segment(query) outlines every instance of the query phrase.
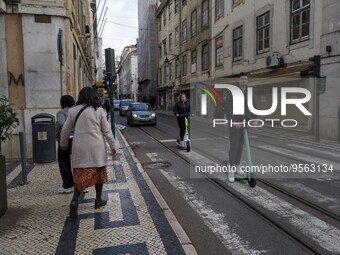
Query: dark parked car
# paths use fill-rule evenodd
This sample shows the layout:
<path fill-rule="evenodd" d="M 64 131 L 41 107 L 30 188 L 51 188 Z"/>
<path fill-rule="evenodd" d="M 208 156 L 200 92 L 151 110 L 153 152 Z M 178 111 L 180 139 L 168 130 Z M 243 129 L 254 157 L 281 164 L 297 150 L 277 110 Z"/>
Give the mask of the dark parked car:
<path fill-rule="evenodd" d="M 155 111 L 154 111 L 149 103 L 131 103 L 129 107 L 127 113 L 127 122 L 129 125 L 146 124 L 157 126 L 157 120 Z"/>
<path fill-rule="evenodd" d="M 114 108 L 115 112 L 117 110 L 119 110 L 120 106 L 120 101 L 122 100 L 119 100 L 115 99 L 114 102 Z"/>
<path fill-rule="evenodd" d="M 120 114 L 121 116 L 126 115 L 126 112 L 130 104 L 136 102 L 132 99 L 123 99 L 120 101 L 120 105 L 119 108 Z"/>

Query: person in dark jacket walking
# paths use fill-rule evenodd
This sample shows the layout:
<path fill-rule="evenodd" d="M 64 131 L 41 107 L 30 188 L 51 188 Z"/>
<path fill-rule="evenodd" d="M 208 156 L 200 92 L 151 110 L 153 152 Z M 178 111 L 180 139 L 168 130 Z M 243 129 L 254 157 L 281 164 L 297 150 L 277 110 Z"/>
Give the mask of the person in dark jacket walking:
<path fill-rule="evenodd" d="M 240 170 L 240 163 L 242 155 L 243 150 L 244 138 L 244 127 L 243 122 L 247 123 L 251 118 L 252 120 L 252 115 L 248 107 L 247 101 L 248 95 L 247 96 L 248 79 L 247 74 L 241 72 L 239 78 L 239 83 L 238 85 L 244 95 L 244 101 L 245 105 L 244 110 L 244 115 L 233 115 L 233 99 L 232 95 L 230 91 L 227 92 L 226 106 L 226 110 L 227 118 L 229 125 L 229 138 L 230 142 L 229 155 L 229 162 L 230 166 L 235 167 L 237 172 L 241 171 Z M 234 172 L 229 172 L 228 177 L 229 182 L 235 182 L 235 177 Z M 232 122 L 232 125 L 229 124 Z"/>
<path fill-rule="evenodd" d="M 181 146 L 184 146 L 184 142 L 183 141 L 185 133 L 185 117 L 181 115 L 185 114 L 189 114 L 190 112 L 190 103 L 187 99 L 185 94 L 183 93 L 179 96 L 179 100 L 175 105 L 173 111 L 175 115 L 177 118 L 178 125 L 180 130 L 180 139 L 177 140 L 177 144 Z"/>
<path fill-rule="evenodd" d="M 111 108 L 110 101 L 109 99 L 105 99 L 104 104 L 104 109 L 106 110 L 107 116 L 107 120 L 109 120 L 109 117 L 111 112 Z"/>
<path fill-rule="evenodd" d="M 69 146 L 66 150 L 62 150 L 60 146 L 60 137 L 63 126 L 66 121 L 68 114 L 68 110 L 75 105 L 75 101 L 73 97 L 69 95 L 63 95 L 60 100 L 60 104 L 62 109 L 57 113 L 56 132 L 56 138 L 58 142 L 58 161 L 60 172 L 62 178 L 63 184 L 62 186 L 58 188 L 58 193 L 62 194 L 69 193 L 73 192 L 74 182 L 71 165 L 71 149 Z"/>

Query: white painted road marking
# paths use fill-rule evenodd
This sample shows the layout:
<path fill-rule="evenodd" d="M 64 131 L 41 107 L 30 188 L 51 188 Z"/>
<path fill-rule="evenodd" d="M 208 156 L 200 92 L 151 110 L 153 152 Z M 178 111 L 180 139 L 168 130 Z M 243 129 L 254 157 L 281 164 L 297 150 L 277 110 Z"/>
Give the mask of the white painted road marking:
<path fill-rule="evenodd" d="M 300 209 L 280 198 L 257 186 L 252 190 L 248 186 L 238 182 L 232 184 L 226 183 L 226 174 L 213 177 L 215 177 L 220 179 L 227 185 L 253 202 L 259 205 L 265 209 L 274 213 L 288 222 L 306 236 L 312 239 L 318 245 L 328 251 L 340 254 L 340 229 L 339 229 Z M 190 160 L 192 165 L 215 165 L 216 163 L 193 151 L 190 151 Z M 187 184 L 183 184 L 183 180 L 179 180 L 178 177 L 173 177 L 169 179 L 173 185 L 175 184 L 178 189 L 183 190 Z M 197 200 L 198 206 L 195 202 L 195 206 L 201 211 L 201 209 L 207 209 L 205 204 L 202 205 L 202 201 Z M 160 156 L 155 152 L 152 157 L 162 160 Z M 220 226 L 221 222 L 214 221 L 213 227 Z M 187 190 L 184 194 L 188 194 L 189 198 L 194 195 Z M 201 159 L 195 163 L 191 156 L 197 159 Z M 215 229 L 212 231 L 219 233 L 220 229 Z M 160 171 L 168 178 L 165 172 L 162 170 Z M 182 182 L 182 183 L 178 184 L 173 181 Z M 211 208 L 209 214 L 214 212 Z M 244 249 L 248 249 L 248 247 L 243 247 Z M 201 204 L 203 207 L 199 208 Z M 231 229 L 225 228 L 229 231 Z"/>
<path fill-rule="evenodd" d="M 150 158 L 152 162 L 160 162 L 164 160 L 157 154 L 159 153 L 146 153 L 146 155 Z"/>
<path fill-rule="evenodd" d="M 302 184 L 298 183 L 288 183 L 282 182 L 280 184 L 289 188 L 289 190 L 294 190 L 298 192 L 299 193 L 304 194 L 304 196 L 308 197 L 313 200 L 311 201 L 316 201 L 319 203 L 331 203 L 333 209 L 336 209 L 340 211 L 340 200 L 335 198 L 329 197 L 320 193 L 313 189 Z"/>
<path fill-rule="evenodd" d="M 311 239 L 321 247 L 328 251 L 340 254 L 340 229 L 339 229 L 300 209 L 280 198 L 263 189 L 258 186 L 252 189 L 248 187 L 248 186 L 238 182 L 231 184 L 226 181 L 226 175 L 213 175 L 217 178 L 223 181 L 227 185 L 253 202 L 272 212 L 281 217 L 290 223 L 302 233 Z M 201 155 L 206 165 L 214 165 L 217 163 L 208 159 Z"/>
<path fill-rule="evenodd" d="M 175 139 L 166 139 L 164 140 L 158 140 L 162 143 L 170 143 L 178 141 Z"/>
<path fill-rule="evenodd" d="M 243 239 L 237 235 L 236 230 L 229 226 L 227 222 L 224 221 L 227 215 L 216 212 L 208 205 L 202 200 L 197 197 L 195 192 L 189 184 L 173 174 L 167 173 L 161 169 L 160 171 L 165 177 L 177 190 L 181 191 L 184 198 L 193 209 L 198 212 L 203 219 L 205 223 L 219 238 L 224 245 L 230 250 L 232 254 L 240 254 L 240 252 L 252 255 L 266 253 L 266 250 L 259 250 L 253 249 L 249 247 L 249 242 Z"/>
<path fill-rule="evenodd" d="M 326 151 L 322 149 L 309 146 L 304 146 L 296 144 L 288 144 L 288 146 L 296 148 L 300 148 L 308 151 L 313 151 L 319 154 L 321 153 L 322 154 L 335 157 L 338 158 L 340 158 L 340 152 L 336 153 L 334 152 Z"/>
<path fill-rule="evenodd" d="M 297 160 L 301 160 L 318 165 L 327 164 L 328 166 L 333 165 L 333 169 L 339 170 L 335 172 L 339 172 L 340 168 L 340 164 L 335 162 L 330 161 L 325 159 L 313 156 L 310 156 L 306 154 L 286 149 L 271 145 L 260 145 L 255 147 L 258 148 L 271 152 L 275 152 L 285 156 L 288 156 Z"/>

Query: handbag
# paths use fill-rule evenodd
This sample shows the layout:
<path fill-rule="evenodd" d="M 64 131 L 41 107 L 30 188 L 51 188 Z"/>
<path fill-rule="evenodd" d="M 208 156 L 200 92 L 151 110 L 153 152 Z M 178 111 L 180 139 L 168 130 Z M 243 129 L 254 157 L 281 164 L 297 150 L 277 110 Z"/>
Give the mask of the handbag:
<path fill-rule="evenodd" d="M 74 129 L 72 133 L 70 135 L 68 141 L 68 149 L 71 150 L 72 150 L 72 146 L 73 142 L 74 133 L 78 119 L 81 114 L 88 106 L 84 106 L 78 113 L 75 120 Z"/>

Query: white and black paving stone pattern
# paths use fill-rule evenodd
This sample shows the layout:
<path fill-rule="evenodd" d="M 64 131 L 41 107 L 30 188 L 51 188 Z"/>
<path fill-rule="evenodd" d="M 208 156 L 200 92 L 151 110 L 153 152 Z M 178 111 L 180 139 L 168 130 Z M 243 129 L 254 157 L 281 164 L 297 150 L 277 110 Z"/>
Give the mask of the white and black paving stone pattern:
<path fill-rule="evenodd" d="M 28 185 L 16 187 L 8 190 L 9 209 L 0 220 L 0 255 L 41 254 L 54 254 L 61 255 L 76 254 L 83 255 L 87 254 L 102 255 L 129 254 L 133 255 L 154 254 L 185 254 L 183 249 L 178 239 L 153 195 L 136 166 L 130 154 L 119 136 L 118 138 L 119 152 L 113 161 L 110 157 L 108 168 L 109 183 L 104 185 L 103 198 L 108 200 L 108 204 L 100 209 L 94 210 L 95 191 L 93 186 L 90 191 L 81 198 L 78 211 L 79 216 L 77 220 L 73 220 L 68 217 L 68 206 L 73 194 L 61 195 L 57 193 L 57 187 L 61 181 L 57 163 L 38 165 L 32 170 L 28 177 Z"/>

